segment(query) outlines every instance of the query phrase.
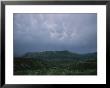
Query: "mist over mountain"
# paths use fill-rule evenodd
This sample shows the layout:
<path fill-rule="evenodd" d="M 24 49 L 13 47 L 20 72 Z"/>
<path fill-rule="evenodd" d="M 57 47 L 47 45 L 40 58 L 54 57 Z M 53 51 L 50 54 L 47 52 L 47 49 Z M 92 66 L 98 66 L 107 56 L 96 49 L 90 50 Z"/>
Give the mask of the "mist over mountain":
<path fill-rule="evenodd" d="M 50 51 L 54 50 L 57 51 L 62 50 L 67 50 L 73 52 L 82 53 L 86 53 L 93 52 L 97 50 L 97 14 L 95 13 L 24 13 L 15 13 L 13 16 L 13 26 L 14 32 L 13 30 L 14 46 L 14 55 L 16 56 L 20 56 L 26 53 L 27 52 L 45 51 Z"/>
<path fill-rule="evenodd" d="M 94 51 L 97 51 L 97 13 L 14 13 L 13 16 L 13 34 L 14 54 L 14 75 L 97 75 L 97 52 Z"/>

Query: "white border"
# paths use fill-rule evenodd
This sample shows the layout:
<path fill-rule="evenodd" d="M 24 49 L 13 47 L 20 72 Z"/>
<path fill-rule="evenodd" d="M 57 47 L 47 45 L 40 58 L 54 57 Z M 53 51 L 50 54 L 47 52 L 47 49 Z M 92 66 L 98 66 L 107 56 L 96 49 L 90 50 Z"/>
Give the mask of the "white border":
<path fill-rule="evenodd" d="M 5 50 L 6 51 L 5 53 L 6 59 L 5 64 L 5 68 L 6 74 L 5 72 L 6 80 L 6 84 L 106 84 L 106 6 L 104 5 L 6 5 L 5 12 L 6 13 L 5 16 L 6 20 L 5 18 L 5 43 L 6 41 Z M 13 73 L 13 13 L 97 13 L 97 47 L 98 55 L 97 57 L 98 61 L 98 75 L 96 76 L 14 76 Z"/>

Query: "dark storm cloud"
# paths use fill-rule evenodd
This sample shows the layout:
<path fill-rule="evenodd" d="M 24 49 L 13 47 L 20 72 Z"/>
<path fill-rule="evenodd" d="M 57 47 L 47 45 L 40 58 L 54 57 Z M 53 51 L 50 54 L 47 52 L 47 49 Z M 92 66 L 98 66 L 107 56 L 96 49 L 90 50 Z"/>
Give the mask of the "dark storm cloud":
<path fill-rule="evenodd" d="M 21 55 L 27 52 L 41 51 L 52 50 L 68 50 L 70 51 L 82 53 L 95 52 L 97 48 L 97 14 L 93 13 L 92 14 L 88 13 L 70 14 L 27 14 L 17 13 L 15 14 L 14 15 L 14 50 L 15 55 Z"/>

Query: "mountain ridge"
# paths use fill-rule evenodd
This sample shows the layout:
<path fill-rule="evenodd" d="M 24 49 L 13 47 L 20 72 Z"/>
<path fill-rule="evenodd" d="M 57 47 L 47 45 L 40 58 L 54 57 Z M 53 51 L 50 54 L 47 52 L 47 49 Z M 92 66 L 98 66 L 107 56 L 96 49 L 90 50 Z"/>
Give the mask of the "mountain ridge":
<path fill-rule="evenodd" d="M 97 58 L 97 52 L 89 53 L 85 54 L 81 54 L 75 53 L 65 50 L 63 51 L 49 51 L 35 52 L 29 52 L 23 55 L 22 57 L 25 58 L 41 59 L 46 60 L 75 60 L 88 59 L 93 59 Z"/>

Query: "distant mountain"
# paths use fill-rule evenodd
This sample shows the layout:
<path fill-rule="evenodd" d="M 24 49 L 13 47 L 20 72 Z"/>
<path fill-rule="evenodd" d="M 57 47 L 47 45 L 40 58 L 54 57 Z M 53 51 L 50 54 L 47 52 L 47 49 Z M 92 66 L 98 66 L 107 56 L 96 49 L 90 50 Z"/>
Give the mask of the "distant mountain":
<path fill-rule="evenodd" d="M 64 51 L 51 51 L 37 52 L 29 52 L 24 55 L 23 58 L 30 58 L 37 59 L 50 60 L 77 60 L 90 59 L 96 59 L 97 58 L 97 54 L 95 51 L 94 53 L 82 54 L 73 53 L 66 50 Z"/>
<path fill-rule="evenodd" d="M 90 53 L 82 55 L 85 59 L 87 59 L 92 58 L 97 59 L 97 52 L 93 52 L 95 53 Z"/>

